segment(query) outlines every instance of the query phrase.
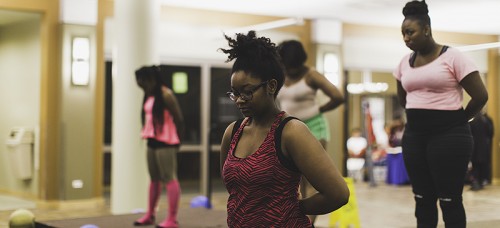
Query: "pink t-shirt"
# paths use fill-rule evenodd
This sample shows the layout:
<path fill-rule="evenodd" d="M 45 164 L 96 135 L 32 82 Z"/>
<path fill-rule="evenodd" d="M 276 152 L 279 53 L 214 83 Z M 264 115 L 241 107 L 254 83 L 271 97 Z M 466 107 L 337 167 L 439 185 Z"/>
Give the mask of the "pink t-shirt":
<path fill-rule="evenodd" d="M 165 109 L 164 114 L 164 120 L 163 129 L 160 134 L 155 134 L 153 123 L 153 116 L 152 111 L 155 98 L 153 96 L 149 96 L 144 104 L 145 116 L 145 121 L 144 126 L 142 130 L 142 138 L 146 139 L 147 138 L 152 138 L 165 143 L 169 145 L 176 145 L 180 143 L 175 124 L 173 121 L 173 118 L 169 111 Z"/>
<path fill-rule="evenodd" d="M 448 48 L 448 50 L 442 54 L 435 60 L 425 65 L 417 67 L 411 67 L 409 61 L 411 54 L 406 55 L 401 61 L 397 68 L 394 70 L 393 75 L 402 85 L 407 94 L 406 99 L 406 109 L 420 109 L 443 110 L 457 110 L 462 108 L 463 96 L 463 89 L 459 83 L 464 78 L 471 73 L 478 70 L 473 62 L 459 51 L 453 48 Z"/>

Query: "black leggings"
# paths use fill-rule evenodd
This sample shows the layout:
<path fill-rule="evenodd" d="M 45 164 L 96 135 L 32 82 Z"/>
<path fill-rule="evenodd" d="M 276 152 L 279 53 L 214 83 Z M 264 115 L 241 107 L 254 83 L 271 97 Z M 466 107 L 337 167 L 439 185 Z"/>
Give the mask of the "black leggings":
<path fill-rule="evenodd" d="M 473 148 L 473 141 L 468 123 L 465 123 L 438 133 L 432 133 L 428 132 L 424 134 L 413 131 L 407 128 L 403 136 L 403 154 L 405 163 L 412 187 L 416 204 L 415 214 L 418 228 L 436 228 L 438 221 L 438 211 L 436 203 L 438 199 L 442 212 L 446 228 L 459 228 L 466 227 L 466 217 L 464 208 L 462 202 L 462 195 L 467 168 Z"/>

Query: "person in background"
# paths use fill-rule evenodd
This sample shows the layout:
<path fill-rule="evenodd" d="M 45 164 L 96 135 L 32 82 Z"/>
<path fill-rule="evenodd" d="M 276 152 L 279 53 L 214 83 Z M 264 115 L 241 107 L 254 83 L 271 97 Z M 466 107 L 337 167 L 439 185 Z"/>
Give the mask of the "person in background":
<path fill-rule="evenodd" d="M 386 183 L 400 185 L 409 183 L 408 175 L 406 169 L 404 165 L 404 160 L 402 152 L 402 140 L 404 132 L 405 127 L 405 123 L 402 117 L 397 114 L 388 125 L 387 129 L 388 139 L 388 147 L 386 148 L 387 154 L 387 176 Z"/>
<path fill-rule="evenodd" d="M 312 223 L 306 215 L 326 214 L 339 208 L 347 203 L 349 196 L 349 190 L 342 176 L 327 153 L 305 124 L 278 108 L 276 97 L 284 82 L 284 70 L 275 45 L 268 37 L 256 37 L 255 31 L 251 31 L 246 34 L 237 33 L 235 39 L 225 36 L 230 48 L 220 50 L 228 55 L 227 62 L 235 60 L 231 72 L 231 89 L 227 94 L 245 117 L 230 124 L 226 129 L 222 139 L 220 155 L 221 174 L 229 196 L 227 206 L 227 221 L 229 227 L 312 227 Z M 299 199 L 299 184 L 303 174 L 319 192 L 306 198 Z"/>
<path fill-rule="evenodd" d="M 367 147 L 367 140 L 362 135 L 361 129 L 359 128 L 353 128 L 351 131 L 351 135 L 348 139 L 346 143 L 347 148 L 349 157 L 352 158 L 364 158 L 365 156 L 365 151 Z"/>
<path fill-rule="evenodd" d="M 328 123 L 323 114 L 336 108 L 344 102 L 344 97 L 336 86 L 331 83 L 328 79 L 313 68 L 306 66 L 307 55 L 301 42 L 294 40 L 288 40 L 279 44 L 278 48 L 279 54 L 285 67 L 285 81 L 283 87 L 277 95 L 277 99 L 281 109 L 285 111 L 291 115 L 300 119 L 306 124 L 316 138 L 325 149 L 330 138 L 330 133 Z M 303 178 L 301 185 L 301 193 L 303 197 L 311 196 L 316 190 L 312 188 L 307 178 Z M 328 98 L 327 102 L 321 105 L 317 101 L 317 90 L 322 91 Z M 315 216 L 310 216 L 311 220 L 315 222 Z"/>
<path fill-rule="evenodd" d="M 473 140 L 468 122 L 481 110 L 488 100 L 488 94 L 477 69 L 474 63 L 457 49 L 436 43 L 433 37 L 428 7 L 425 1 L 409 1 L 402 10 L 404 17 L 401 28 L 403 39 L 407 47 L 414 52 L 405 55 L 394 71 L 394 75 L 397 80 L 397 92 L 400 103 L 406 110 L 406 125 L 402 140 L 403 156 L 416 202 L 415 213 L 418 227 L 436 227 L 438 223 L 438 200 L 442 213 L 445 227 L 461 228 L 466 227 L 466 215 L 462 200 L 465 176 L 473 148 Z M 463 89 L 471 98 L 463 109 Z"/>
<path fill-rule="evenodd" d="M 388 132 L 389 138 L 389 146 L 393 148 L 400 147 L 402 142 L 402 138 L 404 133 L 405 124 L 401 117 L 395 117 L 391 123 L 389 127 L 389 134 Z"/>
<path fill-rule="evenodd" d="M 353 178 L 356 181 L 362 181 L 364 176 L 363 173 L 363 168 L 365 164 L 365 155 L 368 144 L 366 139 L 362 135 L 361 128 L 353 128 L 351 131 L 351 135 L 346 142 L 346 146 L 348 153 L 349 158 L 347 160 L 347 164 L 348 176 Z"/>
<path fill-rule="evenodd" d="M 492 149 L 492 140 L 494 132 L 493 125 L 491 118 L 487 116 L 486 112 L 480 112 L 470 123 L 471 131 L 473 136 L 474 142 L 474 148 L 471 159 L 472 165 L 472 169 L 471 171 L 472 175 L 471 186 L 470 190 L 476 191 L 483 189 L 485 183 L 488 183 L 489 172 L 489 167 L 491 163 Z"/>
<path fill-rule="evenodd" d="M 150 177 L 148 205 L 146 214 L 142 217 L 134 222 L 134 226 L 143 226 L 155 224 L 156 206 L 162 190 L 162 184 L 165 184 L 169 206 L 167 216 L 163 222 L 156 226 L 160 228 L 173 228 L 178 227 L 177 216 L 181 191 L 179 183 L 177 179 L 177 160 L 176 155 L 179 150 L 180 140 L 184 127 L 183 116 L 175 95 L 172 90 L 161 83 L 159 67 L 154 66 L 146 66 L 139 69 L 135 72 L 137 84 L 144 92 L 144 96 L 142 108 L 142 137 L 147 140 L 147 164 Z"/>

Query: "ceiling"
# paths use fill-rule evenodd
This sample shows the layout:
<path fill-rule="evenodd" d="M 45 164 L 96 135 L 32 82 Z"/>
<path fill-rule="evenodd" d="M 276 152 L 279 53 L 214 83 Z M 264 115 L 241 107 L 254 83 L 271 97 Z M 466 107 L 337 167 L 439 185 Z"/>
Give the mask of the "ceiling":
<path fill-rule="evenodd" d="M 162 4 L 182 7 L 263 15 L 287 17 L 297 17 L 307 19 L 332 19 L 341 21 L 346 23 L 361 24 L 395 27 L 399 27 L 403 19 L 401 12 L 404 4 L 410 0 L 294 0 L 161 0 Z M 500 0 L 427 0 L 433 30 L 456 32 L 485 34 L 500 35 Z"/>
<path fill-rule="evenodd" d="M 307 19 L 328 19 L 337 20 L 347 23 L 394 27 L 399 27 L 403 18 L 401 11 L 407 0 L 286 0 L 159 0 L 164 5 L 191 8 L 252 14 L 286 17 L 295 17 Z M 427 0 L 432 21 L 433 30 L 457 32 L 485 34 L 500 35 L 500 0 Z M 40 17 L 37 14 L 4 10 L 0 10 L 0 26 L 14 22 Z"/>

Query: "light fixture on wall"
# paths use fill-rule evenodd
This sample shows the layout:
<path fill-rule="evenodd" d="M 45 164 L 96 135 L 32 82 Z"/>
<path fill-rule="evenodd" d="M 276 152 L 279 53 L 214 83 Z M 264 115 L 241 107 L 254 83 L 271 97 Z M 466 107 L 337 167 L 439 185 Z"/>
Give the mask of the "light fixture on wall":
<path fill-rule="evenodd" d="M 339 78 L 340 72 L 340 67 L 338 55 L 335 53 L 329 52 L 325 54 L 323 58 L 323 72 L 326 78 L 333 84 L 338 87 L 340 84 L 340 76 Z"/>
<path fill-rule="evenodd" d="M 388 90 L 388 85 L 387 83 L 379 82 L 375 82 L 377 83 L 372 82 L 372 72 L 369 70 L 364 70 L 363 72 L 362 83 L 349 83 L 347 86 L 347 91 L 352 94 L 373 93 L 379 93 L 384 92 Z"/>
<path fill-rule="evenodd" d="M 71 69 L 71 81 L 73 85 L 84 86 L 89 85 L 90 75 L 90 39 L 87 37 L 72 37 L 72 46 L 71 50 L 72 54 Z"/>
<path fill-rule="evenodd" d="M 500 48 L 500 42 L 494 42 L 492 43 L 486 43 L 473 45 L 469 45 L 465 46 L 457 47 L 457 49 L 464 52 L 471 51 L 475 51 L 489 49 Z"/>

